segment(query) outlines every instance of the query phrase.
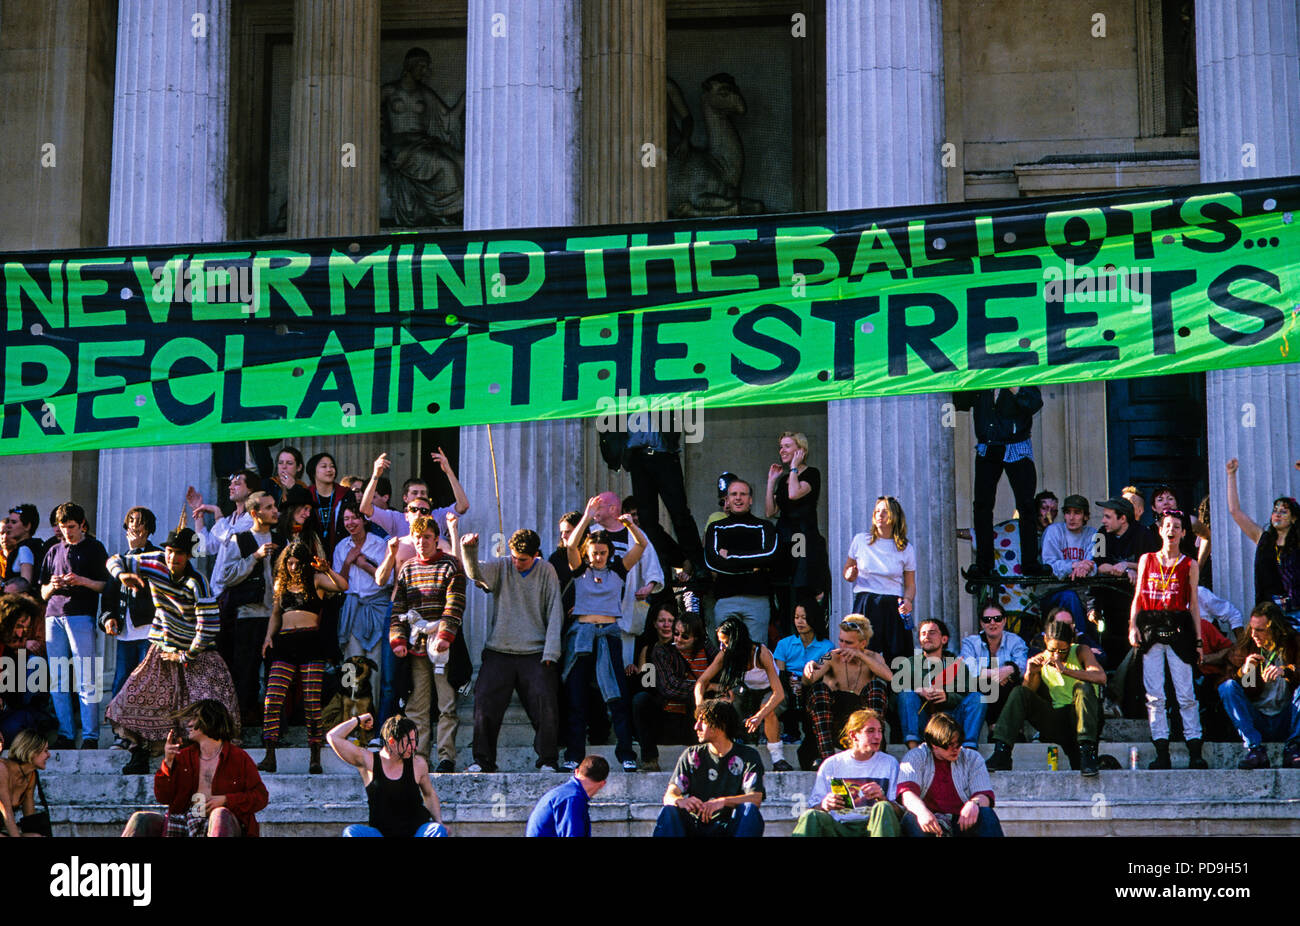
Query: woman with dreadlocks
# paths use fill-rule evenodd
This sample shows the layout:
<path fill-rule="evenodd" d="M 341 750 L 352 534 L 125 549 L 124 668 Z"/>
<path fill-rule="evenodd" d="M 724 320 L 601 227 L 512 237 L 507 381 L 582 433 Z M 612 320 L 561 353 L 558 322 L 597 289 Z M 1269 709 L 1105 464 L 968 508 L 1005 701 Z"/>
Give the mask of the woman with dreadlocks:
<path fill-rule="evenodd" d="M 784 699 L 784 691 L 770 651 L 763 644 L 752 642 L 748 629 L 740 619 L 732 617 L 723 621 L 716 633 L 720 651 L 711 664 L 696 681 L 695 696 L 697 706 L 705 701 L 710 683 L 716 680 L 727 692 L 725 696 L 734 703 L 749 735 L 756 737 L 759 726 L 763 727 L 773 771 L 789 771 L 793 768 L 784 758 L 779 732 L 777 709 Z"/>
<path fill-rule="evenodd" d="M 296 674 L 301 675 L 310 751 L 309 774 L 321 774 L 320 754 L 323 741 L 321 692 L 326 656 L 325 640 L 319 626 L 324 603 L 319 591 L 347 591 L 348 583 L 323 557 L 313 555 L 308 546 L 298 540 L 286 546 L 275 567 L 274 602 L 262 653 L 272 652 L 264 709 L 263 739 L 267 754 L 258 769 L 273 774 L 276 770 L 275 750 L 280 738 L 281 714 L 287 694 Z"/>

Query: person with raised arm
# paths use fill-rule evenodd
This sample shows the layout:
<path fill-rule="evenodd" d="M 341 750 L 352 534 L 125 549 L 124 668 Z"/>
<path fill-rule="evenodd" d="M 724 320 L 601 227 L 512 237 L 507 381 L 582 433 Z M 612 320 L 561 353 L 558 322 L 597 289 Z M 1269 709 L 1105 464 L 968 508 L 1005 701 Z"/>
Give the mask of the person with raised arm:
<path fill-rule="evenodd" d="M 622 598 L 629 570 L 636 565 L 648 545 L 648 539 L 628 514 L 619 518 L 634 537 L 634 545 L 620 558 L 616 558 L 613 544 L 604 531 L 588 534 L 587 527 L 600 511 L 603 503 L 598 495 L 588 500 L 582 519 L 570 535 L 566 547 L 575 592 L 574 619 L 566 634 L 561 675 L 568 707 L 565 768 L 574 770 L 584 755 L 586 724 L 587 689 L 594 677 L 610 712 L 617 739 L 616 756 L 626 772 L 637 768 L 630 706 L 623 690 L 624 665 L 619 620 L 623 612 Z"/>
<path fill-rule="evenodd" d="M 349 738 L 358 728 L 369 729 L 374 725 L 372 715 L 366 714 L 346 719 L 325 734 L 329 745 L 341 760 L 358 770 L 367 796 L 369 815 L 367 824 L 352 824 L 343 829 L 343 837 L 444 837 L 448 833 L 442 822 L 441 804 L 431 781 L 427 758 L 417 754 L 417 731 L 415 722 L 402 715 L 394 715 L 385 722 L 380 730 L 381 748 L 373 753 L 351 742 Z"/>

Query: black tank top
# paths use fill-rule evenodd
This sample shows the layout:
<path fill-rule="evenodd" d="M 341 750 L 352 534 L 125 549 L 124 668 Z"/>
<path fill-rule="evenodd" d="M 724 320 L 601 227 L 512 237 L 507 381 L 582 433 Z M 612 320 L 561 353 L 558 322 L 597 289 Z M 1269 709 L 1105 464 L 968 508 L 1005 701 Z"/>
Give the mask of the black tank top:
<path fill-rule="evenodd" d="M 369 807 L 369 826 L 379 830 L 384 837 L 411 837 L 420 826 L 430 821 L 431 817 L 415 779 L 413 758 L 404 759 L 402 776 L 396 780 L 389 779 L 384 772 L 380 755 L 377 751 L 373 756 L 372 779 L 366 790 Z"/>
<path fill-rule="evenodd" d="M 278 593 L 282 611 L 304 611 L 318 615 L 322 613 L 323 601 L 317 594 L 313 583 L 309 593 L 285 589 Z"/>

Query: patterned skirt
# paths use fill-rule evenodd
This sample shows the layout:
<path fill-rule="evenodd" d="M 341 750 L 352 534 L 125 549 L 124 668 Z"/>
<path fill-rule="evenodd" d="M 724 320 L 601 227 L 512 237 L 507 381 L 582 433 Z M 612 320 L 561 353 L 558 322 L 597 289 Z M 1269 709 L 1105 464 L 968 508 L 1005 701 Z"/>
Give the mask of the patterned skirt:
<path fill-rule="evenodd" d="M 240 720 L 238 701 L 231 676 L 225 663 L 215 650 L 205 651 L 183 664 L 162 659 L 159 647 L 155 643 L 106 709 L 106 716 L 117 733 L 148 742 L 164 741 L 169 731 L 176 729 L 175 714 L 199 700 L 214 699 L 222 703 L 230 713 L 235 727 L 235 738 L 239 736 Z"/>

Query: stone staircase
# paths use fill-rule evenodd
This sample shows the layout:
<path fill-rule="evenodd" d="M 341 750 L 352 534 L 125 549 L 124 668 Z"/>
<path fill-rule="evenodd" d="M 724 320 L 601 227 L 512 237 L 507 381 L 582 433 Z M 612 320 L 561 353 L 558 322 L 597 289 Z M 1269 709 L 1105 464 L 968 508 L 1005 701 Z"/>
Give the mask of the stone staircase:
<path fill-rule="evenodd" d="M 1175 770 L 1157 772 L 1144 769 L 1154 755 L 1145 721 L 1107 720 L 1101 752 L 1116 757 L 1123 769 L 1087 779 L 1070 770 L 1063 754 L 1058 772 L 1049 771 L 1046 744 L 1020 743 L 1014 750 L 1015 770 L 993 774 L 999 816 L 1008 836 L 1123 835 L 1290 835 L 1300 833 L 1300 771 L 1279 769 L 1281 745 L 1269 746 L 1274 769 L 1249 772 L 1235 768 L 1243 753 L 1240 743 L 1206 743 L 1205 754 L 1210 770 L 1188 771 L 1185 746 L 1176 742 L 1171 749 Z M 566 775 L 535 771 L 531 726 L 516 703 L 508 711 L 498 750 L 499 773 L 434 775 L 446 823 L 453 836 L 520 836 L 534 803 Z M 291 726 L 286 744 L 277 751 L 279 772 L 264 776 L 271 802 L 259 816 L 264 836 L 337 836 L 348 823 L 365 821 L 367 810 L 359 776 L 325 748 L 323 775 L 308 775 L 304 728 Z M 94 752 L 54 751 L 43 779 L 57 835 L 116 836 L 133 810 L 154 808 L 151 776 L 122 776 L 126 753 L 104 749 Z M 661 772 L 623 773 L 609 745 L 588 748 L 611 761 L 610 781 L 592 803 L 593 831 L 600 836 L 646 836 L 651 833 L 679 746 L 661 747 Z M 789 835 L 813 785 L 813 772 L 768 773 L 763 811 L 768 835 Z M 472 705 L 462 702 L 459 742 L 468 744 L 472 731 Z M 467 744 L 457 756 L 461 770 L 473 761 Z M 1138 748 L 1139 771 L 1129 771 L 1130 747 Z M 263 749 L 248 749 L 256 761 L 262 759 Z M 794 747 L 786 746 L 786 757 L 794 763 Z M 890 753 L 901 757 L 904 748 L 891 746 Z M 765 749 L 759 749 L 766 766 L 771 764 Z"/>

